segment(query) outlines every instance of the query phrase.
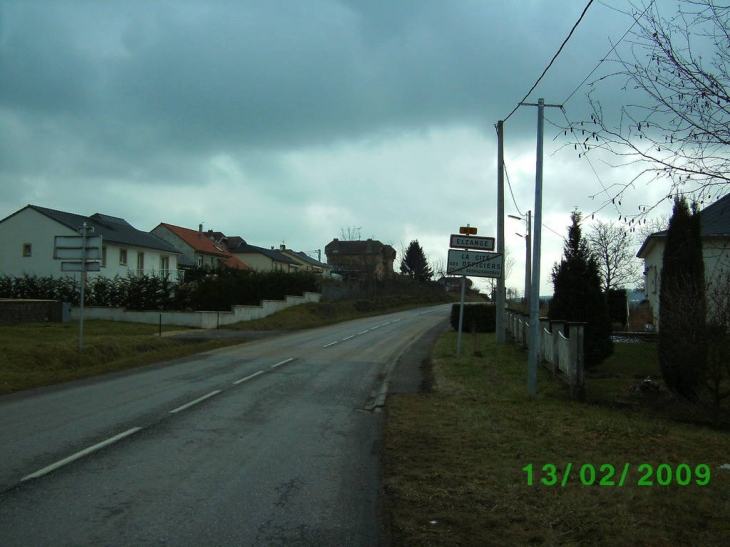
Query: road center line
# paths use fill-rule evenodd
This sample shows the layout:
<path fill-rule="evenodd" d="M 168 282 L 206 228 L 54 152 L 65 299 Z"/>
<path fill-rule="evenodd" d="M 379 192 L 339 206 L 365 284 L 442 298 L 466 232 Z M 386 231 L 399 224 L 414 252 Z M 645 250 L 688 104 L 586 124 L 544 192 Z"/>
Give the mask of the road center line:
<path fill-rule="evenodd" d="M 322 347 L 325 348 L 330 347 L 336 344 L 338 344 L 338 341 L 334 341 L 336 342 L 333 342 Z"/>
<path fill-rule="evenodd" d="M 368 332 L 370 331 L 366 330 L 365 331 L 359 332 L 358 335 L 362 335 L 367 333 Z"/>
<path fill-rule="evenodd" d="M 22 478 L 21 482 L 32 479 L 38 478 L 55 470 L 65 465 L 83 457 L 91 453 L 116 442 L 141 430 L 141 427 L 135 427 L 81 451 L 35 472 Z"/>
<path fill-rule="evenodd" d="M 234 386 L 239 384 L 247 381 L 255 377 L 264 373 L 264 371 L 259 371 L 246 377 L 233 382 Z"/>
<path fill-rule="evenodd" d="M 369 330 L 375 330 L 381 327 L 381 325 L 378 325 L 373 327 Z"/>
<path fill-rule="evenodd" d="M 280 366 L 290 362 L 294 360 L 294 358 L 290 358 L 275 364 L 271 366 L 272 369 L 276 368 Z"/>
<path fill-rule="evenodd" d="M 203 401 L 220 393 L 223 390 L 216 390 L 201 397 L 182 406 L 170 411 L 170 413 L 176 413 L 191 407 Z"/>
<path fill-rule="evenodd" d="M 354 338 L 355 335 L 352 335 L 342 339 L 342 341 L 344 341 Z"/>

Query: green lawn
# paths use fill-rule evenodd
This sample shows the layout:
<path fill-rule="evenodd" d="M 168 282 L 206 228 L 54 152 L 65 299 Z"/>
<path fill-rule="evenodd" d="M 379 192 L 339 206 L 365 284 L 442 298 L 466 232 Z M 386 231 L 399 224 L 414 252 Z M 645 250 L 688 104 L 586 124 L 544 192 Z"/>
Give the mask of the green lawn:
<path fill-rule="evenodd" d="M 730 472 L 718 468 L 730 462 L 728 432 L 703 425 L 678 422 L 656 405 L 654 393 L 647 402 L 628 388 L 658 370 L 647 349 L 638 344 L 627 344 L 587 379 L 588 403 L 570 401 L 567 388 L 541 368 L 536 399 L 527 397 L 527 354 L 507 345 L 496 345 L 492 335 L 465 336 L 467 358 L 455 359 L 455 332 L 442 335 L 433 352 L 434 391 L 428 393 L 389 396 L 386 408 L 384 464 L 386 508 L 394 546 L 576 545 L 625 546 L 726 545 L 730 532 Z M 678 470 L 689 483 L 681 486 L 674 475 Z M 483 358 L 471 356 L 475 339 Z M 622 486 L 618 486 L 625 465 L 629 464 Z M 639 487 L 641 476 L 654 484 Z M 702 483 L 709 469 L 709 484 Z"/>

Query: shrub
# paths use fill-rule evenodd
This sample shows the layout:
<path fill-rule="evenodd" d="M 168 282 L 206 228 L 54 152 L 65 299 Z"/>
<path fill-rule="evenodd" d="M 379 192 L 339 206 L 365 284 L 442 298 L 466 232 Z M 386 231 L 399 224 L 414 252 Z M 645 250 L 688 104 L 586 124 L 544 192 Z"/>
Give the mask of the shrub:
<path fill-rule="evenodd" d="M 496 332 L 496 306 L 493 304 L 485 303 L 483 304 L 464 304 L 464 311 L 463 332 Z M 453 328 L 458 331 L 460 308 L 460 304 L 454 303 L 452 307 L 450 320 Z"/>

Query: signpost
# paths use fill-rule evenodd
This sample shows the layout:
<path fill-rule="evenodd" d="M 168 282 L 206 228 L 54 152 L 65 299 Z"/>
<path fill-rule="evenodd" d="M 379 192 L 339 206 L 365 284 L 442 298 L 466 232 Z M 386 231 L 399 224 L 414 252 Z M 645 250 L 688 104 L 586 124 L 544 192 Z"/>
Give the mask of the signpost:
<path fill-rule="evenodd" d="M 503 260 L 503 255 L 496 253 L 477 252 L 466 250 L 460 250 L 450 249 L 448 253 L 447 270 L 447 274 L 454 273 L 469 276 L 496 278 L 502 278 Z"/>
<path fill-rule="evenodd" d="M 458 247 L 462 249 L 449 249 L 447 263 L 447 274 L 458 274 L 462 276 L 461 298 L 457 344 L 457 358 L 460 357 L 466 282 L 466 276 L 486 277 L 502 279 L 503 273 L 503 255 L 499 253 L 487 252 L 475 252 L 469 249 L 476 249 L 481 251 L 494 249 L 495 239 L 491 237 L 476 237 L 477 228 L 468 226 L 459 228 L 460 235 L 451 234 L 450 247 Z"/>
<path fill-rule="evenodd" d="M 468 236 L 452 234 L 450 238 L 450 247 L 454 248 L 475 249 L 487 251 L 493 251 L 495 247 L 495 238 L 491 237 L 484 237 Z"/>
<path fill-rule="evenodd" d="M 54 242 L 54 259 L 65 260 L 61 265 L 61 272 L 81 272 L 80 308 L 79 323 L 79 354 L 83 348 L 83 316 L 86 279 L 86 272 L 100 272 L 100 261 L 102 257 L 102 236 L 93 236 L 94 227 L 88 227 L 85 221 L 79 229 L 81 236 L 56 236 Z"/>

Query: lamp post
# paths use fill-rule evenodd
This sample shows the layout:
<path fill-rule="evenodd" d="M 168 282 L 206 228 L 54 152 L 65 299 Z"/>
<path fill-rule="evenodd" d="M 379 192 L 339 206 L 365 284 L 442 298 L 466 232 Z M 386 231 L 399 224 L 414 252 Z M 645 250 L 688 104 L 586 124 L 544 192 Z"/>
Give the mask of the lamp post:
<path fill-rule="evenodd" d="M 532 212 L 528 210 L 525 218 L 526 224 L 526 235 L 524 235 L 517 233 L 518 236 L 525 238 L 526 244 L 526 255 L 525 278 L 524 298 L 525 304 L 528 310 L 530 305 L 531 268 L 531 226 L 532 220 L 531 216 Z M 512 215 L 507 215 L 511 218 L 518 220 L 523 220 L 523 217 Z"/>

